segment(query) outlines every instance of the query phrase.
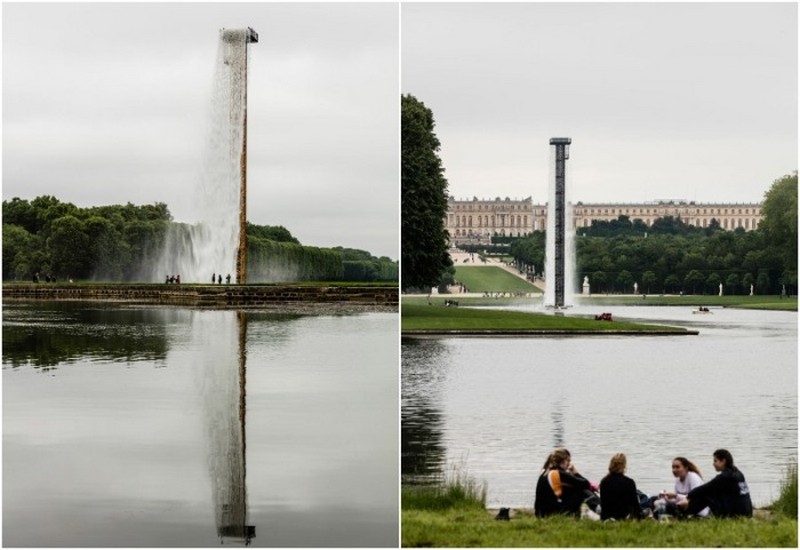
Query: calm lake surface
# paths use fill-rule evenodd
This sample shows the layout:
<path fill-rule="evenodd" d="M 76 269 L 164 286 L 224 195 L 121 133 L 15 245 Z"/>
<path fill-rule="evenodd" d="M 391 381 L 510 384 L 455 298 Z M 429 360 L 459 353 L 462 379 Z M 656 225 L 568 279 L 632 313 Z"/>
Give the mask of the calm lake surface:
<path fill-rule="evenodd" d="M 719 447 L 728 448 L 748 480 L 755 505 L 764 506 L 777 497 L 787 465 L 797 457 L 797 313 L 789 312 L 713 309 L 709 315 L 693 315 L 690 307 L 575 307 L 567 315 L 591 315 L 609 310 L 616 317 L 698 329 L 699 336 L 516 338 L 456 338 L 432 340 L 403 339 L 401 350 L 402 374 L 402 482 L 415 484 L 456 470 L 488 484 L 487 506 L 533 507 L 536 480 L 545 459 L 554 446 L 567 446 L 579 471 L 597 483 L 606 474 L 611 454 L 624 451 L 628 458 L 628 474 L 647 495 L 673 486 L 670 465 L 673 457 L 682 455 L 697 463 L 706 481 L 714 476 L 711 453 Z M 535 310 L 533 306 L 509 309 Z"/>
<path fill-rule="evenodd" d="M 351 315 L 304 315 L 65 303 L 43 304 L 4 303 L 3 320 L 3 546 L 217 546 L 224 544 L 284 547 L 398 546 L 398 314 L 370 313 Z"/>

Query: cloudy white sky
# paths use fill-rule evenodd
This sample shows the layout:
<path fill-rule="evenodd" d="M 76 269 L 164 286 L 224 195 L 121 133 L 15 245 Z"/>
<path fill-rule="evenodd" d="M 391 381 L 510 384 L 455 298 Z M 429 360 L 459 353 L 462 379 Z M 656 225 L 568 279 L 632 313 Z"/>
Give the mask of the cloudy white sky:
<path fill-rule="evenodd" d="M 572 137 L 567 183 L 572 200 L 605 202 L 668 199 L 744 202 L 759 201 L 774 180 L 797 169 L 798 143 L 798 24 L 797 3 L 562 3 L 454 4 L 414 3 L 402 4 L 402 91 L 415 96 L 433 110 L 450 192 L 458 198 L 509 196 L 519 198 L 533 196 L 535 202 L 546 202 L 550 137 Z"/>
<path fill-rule="evenodd" d="M 192 205 L 206 140 L 219 28 L 253 27 L 259 34 L 260 42 L 251 46 L 248 95 L 248 220 L 259 225 L 284 225 L 305 244 L 320 246 L 347 246 L 398 259 L 399 35 L 398 4 L 125 3 L 4 3 L 2 7 L 3 97 L 3 198 L 21 197 L 29 200 L 45 193 L 80 206 L 133 203 L 138 204 L 167 203 L 176 221 L 193 222 Z"/>

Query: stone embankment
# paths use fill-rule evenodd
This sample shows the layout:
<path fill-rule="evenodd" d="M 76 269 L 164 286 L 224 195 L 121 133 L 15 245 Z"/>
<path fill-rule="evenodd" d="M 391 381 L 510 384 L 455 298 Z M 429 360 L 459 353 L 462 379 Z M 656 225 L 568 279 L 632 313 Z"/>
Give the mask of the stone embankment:
<path fill-rule="evenodd" d="M 29 283 L 29 284 L 3 284 L 3 300 L 20 300 L 97 301 L 226 308 L 257 308 L 304 309 L 332 309 L 398 311 L 398 287 L 374 286 L 250 285 L 241 286 L 237 285 L 121 284 L 73 284 Z"/>

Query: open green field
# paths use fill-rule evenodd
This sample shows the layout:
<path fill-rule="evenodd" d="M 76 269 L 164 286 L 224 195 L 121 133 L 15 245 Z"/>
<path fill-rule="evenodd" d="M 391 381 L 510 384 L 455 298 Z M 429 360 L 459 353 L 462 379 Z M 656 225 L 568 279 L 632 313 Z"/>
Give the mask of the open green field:
<path fill-rule="evenodd" d="M 541 293 L 541 290 L 530 283 L 496 266 L 456 266 L 455 279 L 467 287 L 468 291 L 472 293 L 496 292 L 525 293 Z"/>
<path fill-rule="evenodd" d="M 604 522 L 558 517 L 539 519 L 528 513 L 518 514 L 510 521 L 497 521 L 483 508 L 464 509 L 459 507 L 441 511 L 404 509 L 402 513 L 402 547 L 409 547 L 675 547 L 797 547 L 797 520 L 785 517 L 742 519 L 711 519 L 686 521 L 658 522 L 652 520 L 634 521 Z"/>
<path fill-rule="evenodd" d="M 474 331 L 478 330 L 507 331 L 533 331 L 601 332 L 620 331 L 649 332 L 668 332 L 678 334 L 690 334 L 686 329 L 634 323 L 597 321 L 593 319 L 546 314 L 471 308 L 447 307 L 423 305 L 411 305 L 404 302 L 401 309 L 401 327 L 403 331 Z"/>

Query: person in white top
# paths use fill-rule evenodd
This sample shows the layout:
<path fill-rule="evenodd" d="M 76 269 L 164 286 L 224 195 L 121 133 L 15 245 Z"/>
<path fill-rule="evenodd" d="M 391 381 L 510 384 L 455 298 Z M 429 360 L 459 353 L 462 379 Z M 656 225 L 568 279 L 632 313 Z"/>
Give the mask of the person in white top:
<path fill-rule="evenodd" d="M 672 472 L 675 479 L 674 491 L 665 491 L 660 494 L 658 499 L 654 503 L 654 507 L 658 516 L 664 513 L 674 515 L 683 515 L 681 510 L 678 508 L 678 504 L 686 499 L 689 492 L 696 487 L 704 484 L 700 471 L 696 465 L 684 457 L 675 457 L 672 462 Z M 696 515 L 703 517 L 707 516 L 711 511 L 706 507 Z"/>

